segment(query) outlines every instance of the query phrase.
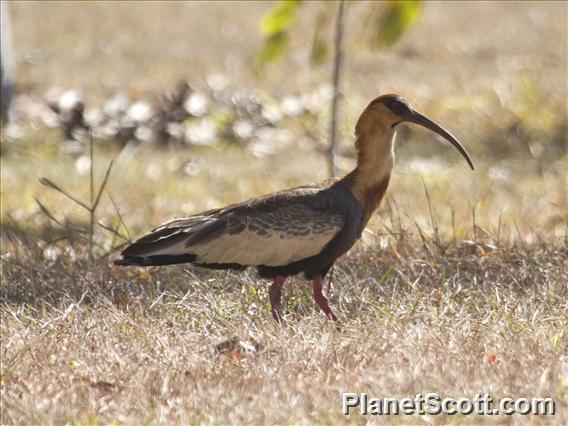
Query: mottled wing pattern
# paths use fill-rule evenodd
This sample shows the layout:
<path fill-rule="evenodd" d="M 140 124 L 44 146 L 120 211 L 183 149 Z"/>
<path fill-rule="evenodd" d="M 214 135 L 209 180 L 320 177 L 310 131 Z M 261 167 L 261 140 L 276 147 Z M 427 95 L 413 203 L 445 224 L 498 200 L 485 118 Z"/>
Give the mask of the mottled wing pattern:
<path fill-rule="evenodd" d="M 173 247 L 180 242 L 187 240 L 189 236 L 198 237 L 203 234 L 203 230 L 210 231 L 206 226 L 215 224 L 214 219 L 205 215 L 197 215 L 192 217 L 181 219 L 175 219 L 164 224 L 139 239 L 134 243 L 126 248 L 122 253 L 123 256 L 149 256 L 169 253 Z"/>
<path fill-rule="evenodd" d="M 275 266 L 284 265 L 316 255 L 325 247 L 342 228 L 344 219 L 342 215 L 335 211 L 322 189 L 315 187 L 304 187 L 259 198 L 225 208 L 206 212 L 189 218 L 173 220 L 156 229 L 133 244 L 123 252 L 124 256 L 179 256 L 196 255 L 194 263 L 205 264 L 235 264 L 251 266 Z"/>
<path fill-rule="evenodd" d="M 197 255 L 197 263 L 234 263 L 243 265 L 258 266 L 262 265 L 271 266 L 285 265 L 318 254 L 342 227 L 342 219 L 341 215 L 326 214 L 322 212 L 301 204 L 292 204 L 273 211 L 258 212 L 244 215 L 234 212 L 229 213 L 220 220 L 226 220 L 225 231 L 212 238 L 176 250 L 175 254 L 191 253 Z"/>

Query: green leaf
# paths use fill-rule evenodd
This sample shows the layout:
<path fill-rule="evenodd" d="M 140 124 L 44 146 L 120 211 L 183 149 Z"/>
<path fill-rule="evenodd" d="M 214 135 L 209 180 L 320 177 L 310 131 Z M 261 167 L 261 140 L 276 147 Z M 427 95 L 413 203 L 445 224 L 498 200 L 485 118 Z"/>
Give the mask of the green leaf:
<path fill-rule="evenodd" d="M 262 68 L 265 65 L 281 57 L 286 49 L 288 43 L 288 39 L 286 33 L 282 32 L 274 35 L 268 38 L 265 42 L 260 52 L 256 55 L 255 62 L 255 67 L 258 69 Z"/>
<path fill-rule="evenodd" d="M 330 50 L 328 45 L 324 39 L 315 35 L 310 55 L 310 60 L 312 64 L 317 65 L 321 65 L 326 62 L 330 54 Z"/>
<path fill-rule="evenodd" d="M 377 21 L 376 44 L 381 47 L 387 47 L 391 46 L 398 41 L 407 30 L 417 21 L 420 16 L 421 10 L 421 6 L 419 0 L 409 0 L 405 1 L 388 1 L 386 7 L 378 17 Z"/>
<path fill-rule="evenodd" d="M 330 49 L 325 37 L 328 29 L 331 15 L 329 6 L 334 4 L 326 2 L 322 4 L 323 7 L 316 17 L 315 29 L 310 54 L 310 62 L 315 65 L 320 65 L 326 62 L 330 54 Z"/>
<path fill-rule="evenodd" d="M 272 62 L 280 58 L 285 51 L 288 44 L 288 38 L 287 33 L 291 28 L 296 16 L 296 11 L 301 2 L 300 0 L 282 0 L 277 3 L 275 7 L 264 16 L 261 23 L 261 32 L 265 37 L 264 43 L 262 48 L 255 58 L 254 64 L 257 72 L 268 63 Z"/>
<path fill-rule="evenodd" d="M 300 3 L 300 0 L 282 0 L 277 3 L 277 5 L 262 18 L 261 29 L 262 34 L 268 37 L 271 37 L 289 30 L 295 18 L 295 13 Z"/>

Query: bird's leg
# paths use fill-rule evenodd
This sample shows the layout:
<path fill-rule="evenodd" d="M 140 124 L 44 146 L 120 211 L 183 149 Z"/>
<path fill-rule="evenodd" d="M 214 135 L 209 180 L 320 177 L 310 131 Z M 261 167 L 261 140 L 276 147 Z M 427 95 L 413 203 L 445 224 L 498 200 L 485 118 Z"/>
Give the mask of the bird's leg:
<path fill-rule="evenodd" d="M 285 276 L 276 276 L 273 282 L 269 288 L 269 297 L 271 305 L 272 311 L 272 316 L 276 322 L 281 323 L 281 313 L 280 309 L 281 305 L 281 298 L 282 288 L 285 280 Z"/>
<path fill-rule="evenodd" d="M 330 306 L 327 297 L 323 293 L 323 278 L 320 276 L 316 276 L 313 280 L 313 295 L 316 302 L 320 308 L 326 315 L 330 319 L 336 323 L 340 323 L 338 318 Z"/>

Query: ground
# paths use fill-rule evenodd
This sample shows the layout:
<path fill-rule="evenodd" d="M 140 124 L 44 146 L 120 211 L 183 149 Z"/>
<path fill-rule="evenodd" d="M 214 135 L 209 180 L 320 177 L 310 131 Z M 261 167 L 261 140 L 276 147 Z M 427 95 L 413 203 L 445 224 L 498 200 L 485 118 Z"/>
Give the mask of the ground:
<path fill-rule="evenodd" d="M 426 133 L 407 126 L 399 131 L 396 167 L 386 199 L 355 247 L 336 263 L 327 292 L 344 325 L 340 331 L 327 321 L 312 302 L 310 285 L 297 276 L 284 286 L 284 326 L 275 324 L 270 314 L 266 284 L 253 272 L 210 272 L 187 266 L 142 269 L 114 267 L 112 261 L 123 239 L 97 225 L 93 260 L 88 259 L 88 213 L 57 191 L 37 182 L 45 176 L 82 200 L 89 198 L 89 176 L 81 162 L 85 153 L 69 150 L 58 129 L 31 128 L 23 123 L 24 137 L 2 139 L 2 239 L 0 424 L 213 423 L 296 424 L 385 423 L 566 423 L 568 416 L 568 243 L 566 173 L 566 7 L 564 3 L 483 3 L 427 3 L 422 22 L 389 52 L 370 51 L 351 40 L 346 70 L 340 165 L 343 172 L 353 166 L 352 131 L 356 117 L 370 97 L 386 92 L 402 92 L 415 107 L 450 129 L 470 151 L 477 168 L 472 173 L 457 154 Z M 329 67 L 309 69 L 301 49 L 257 79 L 246 67 L 260 43 L 256 25 L 268 5 L 184 4 L 106 5 L 102 3 L 79 4 L 11 3 L 19 73 L 17 82 L 24 94 L 42 99 L 54 87 L 81 89 L 94 104 L 122 89 L 134 99 L 160 94 L 182 77 L 201 88 L 208 74 L 220 72 L 234 76 L 233 88 L 254 87 L 272 96 L 297 95 L 326 82 Z M 327 114 L 314 121 L 302 116 L 282 122 L 294 141 L 262 156 L 243 145 L 225 142 L 203 147 L 108 146 L 95 143 L 95 181 L 100 182 L 111 158 L 114 162 L 95 220 L 117 231 L 131 239 L 168 219 L 326 177 L 325 161 L 321 153 L 327 134 Z M 368 418 L 341 414 L 341 392 L 367 393 L 377 397 L 412 397 L 430 392 L 457 399 L 487 392 L 495 399 L 553 397 L 558 412 L 553 416 L 405 416 Z M 57 226 L 38 205 L 36 199 L 60 222 Z M 208 22 L 227 22 L 222 32 Z M 309 26 L 309 14 L 299 22 L 303 29 Z M 351 29 L 359 12 L 349 15 Z"/>

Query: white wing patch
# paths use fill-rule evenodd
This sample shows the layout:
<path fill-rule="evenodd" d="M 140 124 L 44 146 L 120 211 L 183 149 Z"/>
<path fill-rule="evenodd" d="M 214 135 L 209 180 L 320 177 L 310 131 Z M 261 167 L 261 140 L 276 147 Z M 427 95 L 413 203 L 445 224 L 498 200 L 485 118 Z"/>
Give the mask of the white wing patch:
<path fill-rule="evenodd" d="M 214 218 L 201 218 L 181 227 L 180 232 L 186 234 L 188 238 L 172 239 L 172 245 L 164 244 L 147 255 L 170 255 L 193 254 L 197 256 L 196 263 L 219 264 L 232 263 L 251 266 L 282 266 L 319 254 L 342 228 L 343 222 L 342 216 L 325 211 L 313 209 L 302 204 L 294 204 L 266 212 L 254 212 L 249 215 L 236 215 L 231 213 Z M 202 238 L 195 238 L 201 232 L 205 232 Z M 221 224 L 221 228 L 215 227 L 216 223 Z M 207 235 L 207 229 L 211 229 L 211 234 Z M 191 243 L 193 237 L 195 242 Z"/>
<path fill-rule="evenodd" d="M 258 266 L 262 265 L 269 266 L 279 266 L 284 265 L 313 256 L 319 253 L 341 228 L 337 227 L 322 233 L 299 236 L 290 236 L 274 231 L 267 235 L 261 235 L 255 231 L 245 230 L 237 234 L 224 234 L 208 242 L 185 248 L 184 252 L 196 254 L 198 258 L 195 262 L 202 263 L 235 263 L 243 265 Z M 182 254 L 179 252 L 171 254 Z"/>
<path fill-rule="evenodd" d="M 172 221 L 155 230 L 156 233 L 171 227 L 173 232 L 155 240 L 158 247 L 150 248 L 144 255 L 172 255 L 193 254 L 197 256 L 196 263 L 211 264 L 237 264 L 251 266 L 282 266 L 319 254 L 343 227 L 343 216 L 325 210 L 315 209 L 298 203 L 263 212 L 257 211 L 248 215 L 229 212 L 215 217 L 202 216 Z M 180 234 L 188 236 L 180 238 Z"/>

